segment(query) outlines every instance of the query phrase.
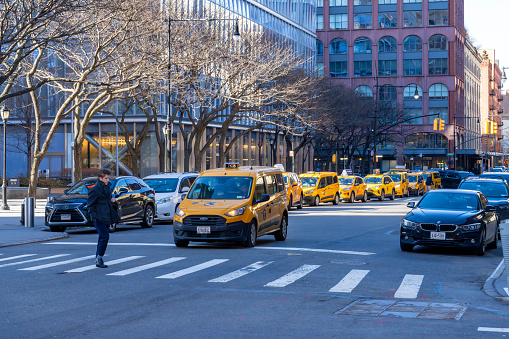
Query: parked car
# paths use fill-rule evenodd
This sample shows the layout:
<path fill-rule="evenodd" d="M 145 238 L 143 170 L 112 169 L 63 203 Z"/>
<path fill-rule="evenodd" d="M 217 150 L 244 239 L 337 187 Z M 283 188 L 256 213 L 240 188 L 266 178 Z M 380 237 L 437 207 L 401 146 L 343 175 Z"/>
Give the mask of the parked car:
<path fill-rule="evenodd" d="M 113 187 L 113 192 L 121 219 L 121 223 L 138 223 L 144 228 L 148 228 L 152 227 L 156 212 L 155 193 L 153 189 L 140 179 L 132 176 L 124 176 L 120 177 L 110 177 L 110 182 Z M 86 226 L 94 226 L 88 214 L 87 205 L 88 189 L 94 186 L 98 177 L 94 177 L 81 180 L 61 195 L 48 200 L 45 209 L 45 224 L 54 232 L 63 232 L 67 227 Z M 110 225 L 110 232 L 115 232 L 117 225 Z"/>
<path fill-rule="evenodd" d="M 307 172 L 309 173 L 300 174 L 299 177 L 302 183 L 304 192 L 304 203 L 314 206 L 318 206 L 320 202 L 331 202 L 335 205 L 339 204 L 339 192 L 338 175 L 333 172 Z"/>
<path fill-rule="evenodd" d="M 285 183 L 285 187 L 287 192 L 287 207 L 290 212 L 293 206 L 297 206 L 297 209 L 302 209 L 304 201 L 303 198 L 303 187 L 301 181 L 296 173 L 288 172 L 283 172 L 283 178 Z"/>
<path fill-rule="evenodd" d="M 495 206 L 497 210 L 497 214 L 499 221 L 503 219 L 509 219 L 509 186 L 504 179 L 495 177 L 490 178 L 468 177 L 461 182 L 458 189 L 463 189 L 481 191 L 488 200 L 489 204 Z"/>
<path fill-rule="evenodd" d="M 340 195 L 340 199 L 345 202 L 354 203 L 356 199 L 361 201 L 366 202 L 368 199 L 367 185 L 366 185 L 361 177 L 357 176 L 338 176 Z"/>
<path fill-rule="evenodd" d="M 395 182 L 396 196 L 407 197 L 410 195 L 409 188 L 409 182 L 408 173 L 403 171 L 393 172 L 392 171 L 386 174 Z"/>
<path fill-rule="evenodd" d="M 440 173 L 441 179 L 442 188 L 445 188 L 456 189 L 459 185 L 462 180 L 469 176 L 473 176 L 474 174 L 472 172 L 462 171 L 447 170 L 442 172 L 444 173 Z"/>
<path fill-rule="evenodd" d="M 396 195 L 395 185 L 393 181 L 390 176 L 384 175 L 378 175 L 375 174 L 371 175 L 367 175 L 363 180 L 367 187 L 368 199 L 376 198 L 382 202 L 388 196 L 390 200 L 394 200 Z"/>
<path fill-rule="evenodd" d="M 469 190 L 443 189 L 445 190 L 433 190 L 427 193 L 418 203 L 411 202 L 406 205 L 412 209 L 402 220 L 400 226 L 400 246 L 402 251 L 412 251 L 415 245 L 447 247 L 459 247 L 473 249 L 476 254 L 480 256 L 484 255 L 486 248 L 497 248 L 498 220 L 495 206 L 489 205 L 486 197 L 481 192 Z"/>
<path fill-rule="evenodd" d="M 155 221 L 172 221 L 174 218 L 175 212 L 182 200 L 182 196 L 185 195 L 199 174 L 198 172 L 189 172 L 187 173 L 162 173 L 148 176 L 143 179 L 145 183 L 155 191 L 155 200 L 157 207 L 157 212 L 155 216 Z"/>

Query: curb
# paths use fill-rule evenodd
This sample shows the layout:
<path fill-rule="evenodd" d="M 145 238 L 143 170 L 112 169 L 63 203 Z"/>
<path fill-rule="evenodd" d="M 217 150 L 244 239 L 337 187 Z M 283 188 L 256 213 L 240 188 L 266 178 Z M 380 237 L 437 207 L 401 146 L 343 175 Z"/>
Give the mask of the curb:
<path fill-rule="evenodd" d="M 497 279 L 501 276 L 504 271 L 504 260 L 503 258 L 497 267 L 486 281 L 482 289 L 487 295 L 498 300 L 509 303 L 509 297 L 506 297 L 498 292 L 494 285 Z"/>
<path fill-rule="evenodd" d="M 64 232 L 57 236 L 49 237 L 45 238 L 41 238 L 23 241 L 15 242 L 10 242 L 0 243 L 0 248 L 14 246 L 27 244 L 41 242 L 56 240 L 61 239 L 69 238 L 69 234 L 68 234 Z"/>

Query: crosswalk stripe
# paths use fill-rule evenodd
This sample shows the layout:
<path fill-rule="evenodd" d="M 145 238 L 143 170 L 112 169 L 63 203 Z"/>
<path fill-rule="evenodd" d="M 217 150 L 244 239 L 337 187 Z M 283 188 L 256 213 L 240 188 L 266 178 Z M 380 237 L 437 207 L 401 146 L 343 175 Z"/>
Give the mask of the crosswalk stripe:
<path fill-rule="evenodd" d="M 214 259 L 204 263 L 174 272 L 164 275 L 155 278 L 168 279 L 173 279 L 189 274 L 208 268 L 222 263 L 227 261 L 230 259 Z"/>
<path fill-rule="evenodd" d="M 173 257 L 168 259 L 167 259 L 148 264 L 116 272 L 108 274 L 106 275 L 117 276 L 123 276 L 142 271 L 161 266 L 181 260 L 186 259 L 186 257 Z"/>
<path fill-rule="evenodd" d="M 351 293 L 363 279 L 371 270 L 351 270 L 339 283 L 329 290 L 329 292 Z"/>
<path fill-rule="evenodd" d="M 57 262 L 36 266 L 20 269 L 18 270 L 23 270 L 32 271 L 56 266 L 63 265 L 71 263 L 78 262 L 95 258 L 97 256 L 93 255 L 89 255 L 91 256 L 87 256 L 74 259 Z"/>
<path fill-rule="evenodd" d="M 207 281 L 210 282 L 219 282 L 224 283 L 241 277 L 262 268 L 272 263 L 273 263 L 273 261 L 267 262 L 259 261 L 252 264 L 235 271 L 217 278 Z"/>
<path fill-rule="evenodd" d="M 400 286 L 396 292 L 393 298 L 417 298 L 418 293 L 424 277 L 424 275 L 414 275 L 406 274 Z"/>
<path fill-rule="evenodd" d="M 265 287 L 284 287 L 292 283 L 308 274 L 314 270 L 320 267 L 320 265 L 302 265 L 301 267 L 287 274 L 282 277 L 271 282 L 265 285 Z"/>
<path fill-rule="evenodd" d="M 131 257 L 127 257 L 119 259 L 109 261 L 106 263 L 108 266 L 130 261 L 141 258 L 145 257 L 143 256 L 129 256 Z M 95 264 L 92 265 L 89 265 L 82 267 L 70 270 L 64 271 L 67 273 L 79 273 L 97 268 Z"/>
<path fill-rule="evenodd" d="M 45 257 L 27 260 L 19 262 L 9 263 L 0 265 L 0 268 L 10 266 L 28 263 L 35 262 L 39 261 L 52 259 L 65 256 L 67 256 L 70 254 L 58 254 L 60 255 L 56 255 Z"/>
<path fill-rule="evenodd" d="M 26 255 L 21 255 L 10 257 L 0 259 L 0 261 L 5 261 L 17 259 L 27 257 L 34 256 L 37 254 L 24 254 Z"/>

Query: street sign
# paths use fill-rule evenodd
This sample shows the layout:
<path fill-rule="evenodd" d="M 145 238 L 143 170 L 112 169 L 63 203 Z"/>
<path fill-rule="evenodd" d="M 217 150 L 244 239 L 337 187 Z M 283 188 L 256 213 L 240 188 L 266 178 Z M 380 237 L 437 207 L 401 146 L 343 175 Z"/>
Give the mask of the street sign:
<path fill-rule="evenodd" d="M 447 156 L 452 156 L 455 154 L 453 153 L 447 153 Z"/>

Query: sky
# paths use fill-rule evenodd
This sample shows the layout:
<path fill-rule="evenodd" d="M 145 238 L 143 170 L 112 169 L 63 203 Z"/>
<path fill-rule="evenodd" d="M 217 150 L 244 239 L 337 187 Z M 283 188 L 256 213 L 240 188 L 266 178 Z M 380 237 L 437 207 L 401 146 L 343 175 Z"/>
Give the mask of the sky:
<path fill-rule="evenodd" d="M 509 0 L 465 0 L 465 27 L 468 31 L 470 36 L 474 41 L 474 46 L 484 49 L 495 49 L 495 56 L 499 61 L 500 67 L 509 67 L 509 44 L 506 37 L 507 32 L 504 29 L 509 21 Z M 505 84 L 504 89 L 509 89 L 509 81 Z M 509 69 L 505 71 L 509 78 Z"/>

